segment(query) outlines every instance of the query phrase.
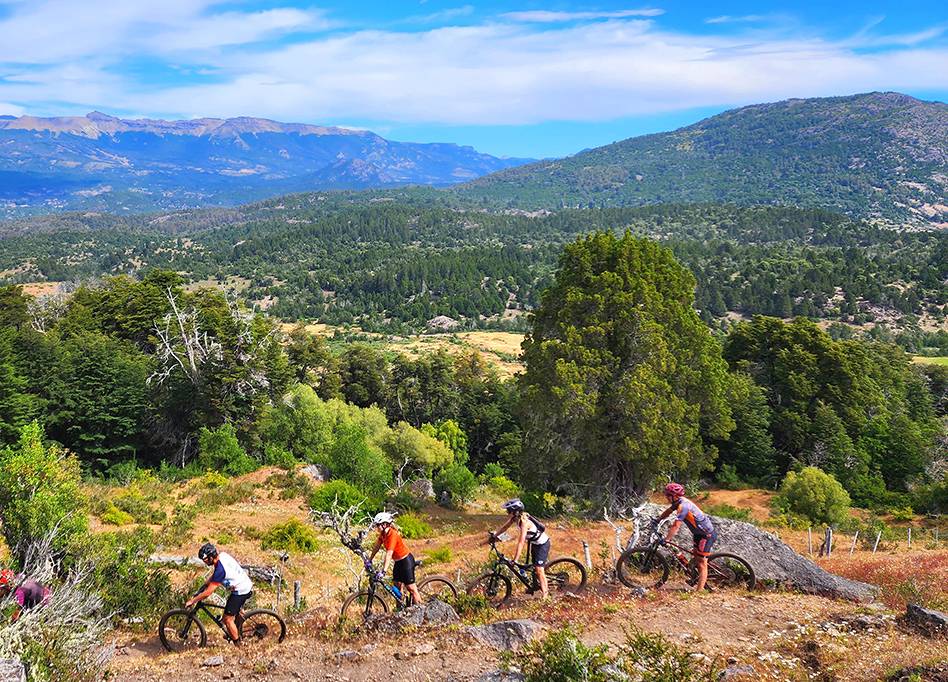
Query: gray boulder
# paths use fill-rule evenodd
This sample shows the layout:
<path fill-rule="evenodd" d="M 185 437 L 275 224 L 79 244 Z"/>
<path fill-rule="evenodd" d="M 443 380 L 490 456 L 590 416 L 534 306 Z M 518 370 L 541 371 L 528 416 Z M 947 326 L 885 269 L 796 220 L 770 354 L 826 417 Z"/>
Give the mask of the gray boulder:
<path fill-rule="evenodd" d="M 948 634 L 948 614 L 937 610 L 924 608 L 916 604 L 908 604 L 906 608 L 906 612 L 904 616 L 904 621 L 909 624 L 928 633 L 944 633 Z"/>
<path fill-rule="evenodd" d="M 433 599 L 422 606 L 424 612 L 423 623 L 427 625 L 445 625 L 457 623 L 461 620 L 456 611 L 449 604 L 437 599 Z"/>
<path fill-rule="evenodd" d="M 408 487 L 409 492 L 413 498 L 426 501 L 435 499 L 435 493 L 432 481 L 426 478 L 420 478 L 412 481 Z"/>
<path fill-rule="evenodd" d="M 496 670 L 485 673 L 476 679 L 476 682 L 521 682 L 526 679 L 523 674 L 518 672 L 510 672 L 499 670 Z"/>
<path fill-rule="evenodd" d="M 326 480 L 327 476 L 326 472 L 319 466 L 314 464 L 310 464 L 302 467 L 299 469 L 299 473 L 306 476 L 314 482 L 322 482 Z"/>
<path fill-rule="evenodd" d="M 543 625 L 535 621 L 527 619 L 500 621 L 484 625 L 468 627 L 467 632 L 477 640 L 482 643 L 498 650 L 516 650 L 534 639 L 543 629 Z"/>
<path fill-rule="evenodd" d="M 400 611 L 374 616 L 366 623 L 369 628 L 386 633 L 396 633 L 411 627 L 451 625 L 460 621 L 458 614 L 451 606 L 437 599 L 433 599 L 428 603 L 409 607 Z"/>
<path fill-rule="evenodd" d="M 27 678 L 24 664 L 18 659 L 0 659 L 0 682 L 26 682 Z"/>
<path fill-rule="evenodd" d="M 711 517 L 719 537 L 713 551 L 730 551 L 746 559 L 753 567 L 758 581 L 794 588 L 805 593 L 844 599 L 862 603 L 872 601 L 877 593 L 877 588 L 868 584 L 843 578 L 826 571 L 799 554 L 772 534 L 749 523 L 717 517 Z M 679 544 L 691 545 L 691 533 L 682 525 L 676 538 Z M 661 506 L 649 504 L 644 513 L 653 518 L 664 510 Z"/>

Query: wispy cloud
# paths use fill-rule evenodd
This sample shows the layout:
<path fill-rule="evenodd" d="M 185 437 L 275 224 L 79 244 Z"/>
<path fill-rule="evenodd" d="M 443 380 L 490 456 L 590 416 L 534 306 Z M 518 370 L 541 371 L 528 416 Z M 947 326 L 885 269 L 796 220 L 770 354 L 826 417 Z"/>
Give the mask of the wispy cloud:
<path fill-rule="evenodd" d="M 468 17 L 474 14 L 475 9 L 473 5 L 466 5 L 458 7 L 449 8 L 428 14 L 411 16 L 404 19 L 399 23 L 430 24 L 439 24 L 452 21 L 464 17 Z"/>
<path fill-rule="evenodd" d="M 161 0 L 104 4 L 99 17 L 89 11 L 87 0 L 24 1 L 3 6 L 10 11 L 0 24 L 0 103 L 1 111 L 55 113 L 91 110 L 147 112 L 159 116 L 255 115 L 284 120 L 472 124 L 527 124 L 551 120 L 592 121 L 700 107 L 734 105 L 792 97 L 840 94 L 879 89 L 948 90 L 948 48 L 943 40 L 923 38 L 942 28 L 920 27 L 918 34 L 886 35 L 879 27 L 847 39 L 820 38 L 813 29 L 768 31 L 740 22 L 728 29 L 672 30 L 642 9 L 619 17 L 610 12 L 519 12 L 445 27 L 445 17 L 422 30 L 325 30 L 333 17 L 288 7 L 251 12 L 242 4 L 221 5 L 217 0 Z M 126 67 L 134 59 L 167 74 L 161 78 Z"/>
<path fill-rule="evenodd" d="M 621 19 L 635 17 L 655 17 L 664 14 L 664 9 L 644 8 L 642 9 L 629 9 L 610 11 L 552 11 L 538 10 L 507 12 L 502 14 L 503 18 L 513 21 L 531 23 L 561 23 L 577 21 L 609 19 Z"/>
<path fill-rule="evenodd" d="M 772 17 L 766 15 L 753 14 L 749 15 L 742 15 L 738 16 L 728 15 L 723 15 L 705 19 L 705 24 L 723 24 L 746 23 L 755 23 L 768 20 Z"/>

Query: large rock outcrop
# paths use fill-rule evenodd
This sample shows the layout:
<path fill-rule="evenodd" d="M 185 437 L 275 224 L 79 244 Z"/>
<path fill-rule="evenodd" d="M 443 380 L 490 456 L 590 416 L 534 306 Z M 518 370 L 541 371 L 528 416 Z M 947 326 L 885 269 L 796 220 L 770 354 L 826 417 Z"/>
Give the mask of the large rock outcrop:
<path fill-rule="evenodd" d="M 877 588 L 868 584 L 843 578 L 828 572 L 795 551 L 774 535 L 749 523 L 712 516 L 719 537 L 713 551 L 731 551 L 746 559 L 754 568 L 758 581 L 792 588 L 806 593 L 839 598 L 862 603 L 872 601 L 876 596 Z M 690 532 L 683 525 L 676 538 L 686 546 L 690 546 L 691 540 Z M 650 504 L 645 509 L 645 517 L 654 518 L 664 510 L 661 506 Z"/>

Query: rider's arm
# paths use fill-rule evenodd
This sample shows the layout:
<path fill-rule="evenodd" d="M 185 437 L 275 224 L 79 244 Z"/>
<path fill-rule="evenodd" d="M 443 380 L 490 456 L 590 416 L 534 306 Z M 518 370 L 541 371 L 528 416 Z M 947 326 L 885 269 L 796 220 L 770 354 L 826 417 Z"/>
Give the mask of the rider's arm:
<path fill-rule="evenodd" d="M 394 550 L 390 549 L 386 551 L 383 563 L 382 570 L 381 568 L 382 573 L 387 573 L 388 567 L 393 557 L 393 551 Z"/>
<path fill-rule="evenodd" d="M 678 531 L 681 525 L 681 520 L 676 519 L 669 527 L 665 537 L 666 542 L 671 541 Z"/>
<path fill-rule="evenodd" d="M 521 523 L 518 538 L 516 550 L 514 554 L 514 561 L 518 561 L 522 551 L 526 543 L 527 529 L 527 523 Z"/>
<path fill-rule="evenodd" d="M 380 536 L 376 542 L 373 550 L 369 558 L 370 564 L 373 560 L 382 545 L 382 540 Z"/>
<path fill-rule="evenodd" d="M 658 521 L 664 520 L 666 518 L 672 513 L 676 510 L 676 506 L 672 505 L 665 509 L 659 516 L 657 520 Z"/>
<path fill-rule="evenodd" d="M 505 523 L 497 530 L 493 532 L 493 536 L 499 536 L 511 526 L 513 522 L 513 518 L 509 516 Z"/>
<path fill-rule="evenodd" d="M 223 584 L 216 582 L 208 582 L 204 589 L 187 601 L 185 605 L 186 608 L 190 608 L 195 604 L 211 596 Z"/>

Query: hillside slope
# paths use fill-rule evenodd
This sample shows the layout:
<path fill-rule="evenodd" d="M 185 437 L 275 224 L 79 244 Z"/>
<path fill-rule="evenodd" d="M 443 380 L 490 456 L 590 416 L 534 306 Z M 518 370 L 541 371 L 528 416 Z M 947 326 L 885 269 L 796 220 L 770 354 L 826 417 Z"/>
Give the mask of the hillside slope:
<path fill-rule="evenodd" d="M 0 216 L 40 210 L 71 208 L 119 210 L 145 210 L 233 204 L 305 189 L 355 189 L 415 184 L 443 186 L 465 181 L 523 162 L 493 157 L 455 144 L 421 144 L 390 141 L 368 131 L 275 122 L 256 118 L 200 119 L 183 121 L 125 120 L 95 112 L 77 118 L 0 117 Z"/>
<path fill-rule="evenodd" d="M 871 93 L 844 97 L 793 100 L 745 107 L 717 115 L 676 131 L 631 138 L 556 161 L 544 161 L 500 172 L 474 181 L 457 190 L 463 197 L 528 208 L 586 205 L 632 205 L 686 201 L 791 204 L 838 209 L 855 216 L 902 222 L 948 224 L 948 105 L 938 102 L 925 102 L 897 93 Z"/>

